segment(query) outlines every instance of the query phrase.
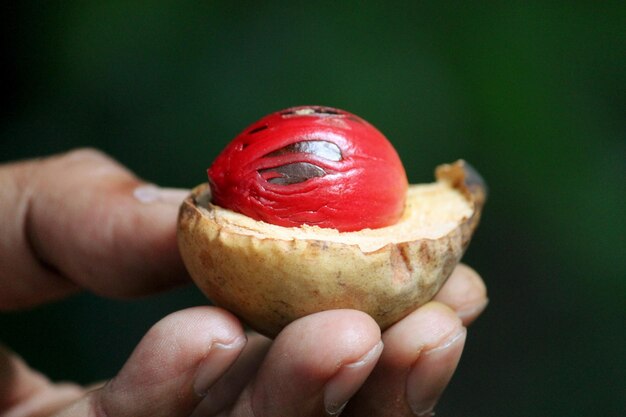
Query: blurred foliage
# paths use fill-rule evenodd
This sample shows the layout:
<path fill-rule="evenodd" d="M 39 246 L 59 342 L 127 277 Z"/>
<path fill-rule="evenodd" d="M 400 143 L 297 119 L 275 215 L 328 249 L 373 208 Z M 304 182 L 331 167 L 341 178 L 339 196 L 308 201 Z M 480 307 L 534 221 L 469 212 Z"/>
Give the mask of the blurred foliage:
<path fill-rule="evenodd" d="M 464 157 L 488 180 L 491 192 L 484 218 L 465 260 L 483 274 L 489 288 L 490 308 L 470 331 L 465 355 L 437 414 L 465 416 L 504 415 L 621 415 L 626 408 L 625 318 L 626 304 L 625 250 L 626 98 L 626 7 L 623 2 L 407 2 L 403 5 L 378 2 L 185 2 L 163 1 L 139 2 L 95 1 L 26 1 L 4 4 L 1 14 L 5 56 L 0 134 L 0 162 L 44 155 L 84 146 L 101 148 L 147 179 L 163 185 L 190 187 L 205 180 L 205 170 L 224 145 L 251 122 L 272 111 L 298 104 L 322 104 L 343 108 L 364 117 L 382 130 L 400 151 L 411 182 L 430 182 L 435 165 Z M 30 311 L 0 314 L 0 339 L 53 378 L 86 382 L 111 376 L 150 325 L 171 311 L 206 301 L 194 288 L 188 288 L 138 301 L 110 301 L 87 294 Z"/>

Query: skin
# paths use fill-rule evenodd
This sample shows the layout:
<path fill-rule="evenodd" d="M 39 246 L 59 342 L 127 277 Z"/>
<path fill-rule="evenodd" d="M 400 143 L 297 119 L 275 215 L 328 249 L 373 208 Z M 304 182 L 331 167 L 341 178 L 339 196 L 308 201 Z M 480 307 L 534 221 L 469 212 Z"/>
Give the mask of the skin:
<path fill-rule="evenodd" d="M 229 312 L 210 306 L 196 307 L 172 313 L 154 325 L 143 338 L 120 371 L 108 382 L 87 388 L 68 383 L 55 384 L 33 369 L 7 347 L 0 347 L 0 414 L 4 417 L 41 416 L 235 416 L 240 417 L 340 415 L 345 416 L 396 416 L 429 415 L 453 374 L 463 349 L 467 326 L 478 317 L 487 303 L 485 284 L 474 270 L 460 264 L 435 299 L 383 333 L 369 316 L 353 310 L 335 310 L 310 315 L 289 325 L 273 342 L 256 334 L 245 334 L 241 323 Z M 0 166 L 0 215 L 3 220 L 3 232 L 0 236 L 0 310 L 7 311 L 35 306 L 84 290 L 114 298 L 130 298 L 190 282 L 177 252 L 174 234 L 178 206 L 188 191 L 156 188 L 148 185 L 104 154 L 93 150 L 78 150 L 61 155 Z"/>

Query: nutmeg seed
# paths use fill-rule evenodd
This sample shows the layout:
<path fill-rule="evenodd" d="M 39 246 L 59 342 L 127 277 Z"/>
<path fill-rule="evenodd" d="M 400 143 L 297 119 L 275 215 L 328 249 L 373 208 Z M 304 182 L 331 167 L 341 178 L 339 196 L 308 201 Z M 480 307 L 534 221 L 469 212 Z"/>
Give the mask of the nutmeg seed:
<path fill-rule="evenodd" d="M 217 157 L 207 172 L 213 193 L 212 198 L 214 204 L 233 210 L 255 219 L 286 227 L 299 226 L 304 224 L 336 229 L 343 232 L 388 226 L 396 222 L 402 214 L 408 182 L 401 160 L 391 144 L 380 131 L 364 120 L 346 111 L 319 106 L 301 106 L 269 114 L 242 131 Z"/>

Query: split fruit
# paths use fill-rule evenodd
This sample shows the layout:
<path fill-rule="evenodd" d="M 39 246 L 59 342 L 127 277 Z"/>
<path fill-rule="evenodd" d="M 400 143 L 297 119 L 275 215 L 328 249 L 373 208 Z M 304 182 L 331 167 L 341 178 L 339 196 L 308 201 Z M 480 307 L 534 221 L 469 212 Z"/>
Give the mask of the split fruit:
<path fill-rule="evenodd" d="M 370 124 L 347 112 L 326 107 L 307 106 L 289 109 L 269 115 L 244 130 L 218 157 L 209 170 L 209 182 L 196 187 L 180 208 L 178 224 L 178 242 L 183 260 L 193 280 L 212 302 L 233 312 L 254 329 L 272 338 L 295 319 L 324 310 L 346 308 L 361 310 L 372 316 L 383 330 L 431 299 L 441 287 L 461 258 L 479 221 L 486 194 L 486 187 L 480 175 L 464 161 L 438 166 L 435 173 L 436 182 L 409 186 L 400 159 L 384 136 Z"/>

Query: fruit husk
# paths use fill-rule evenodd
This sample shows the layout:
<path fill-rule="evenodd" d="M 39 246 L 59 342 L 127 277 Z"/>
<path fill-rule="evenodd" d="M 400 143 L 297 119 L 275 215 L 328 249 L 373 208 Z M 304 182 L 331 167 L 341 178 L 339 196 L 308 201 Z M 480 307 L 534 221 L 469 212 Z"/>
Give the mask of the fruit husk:
<path fill-rule="evenodd" d="M 396 226 L 345 233 L 309 226 L 286 228 L 257 221 L 212 204 L 209 184 L 196 186 L 181 206 L 178 221 L 178 244 L 184 262 L 194 282 L 213 303 L 234 313 L 255 330 L 273 338 L 289 323 L 301 317 L 324 310 L 349 308 L 364 311 L 374 318 L 383 330 L 433 298 L 460 260 L 478 224 L 487 193 L 484 181 L 470 165 L 461 160 L 451 164 L 440 165 L 435 172 L 437 181 L 432 184 L 410 186 L 404 216 Z M 429 222 L 428 216 L 436 218 Z"/>

